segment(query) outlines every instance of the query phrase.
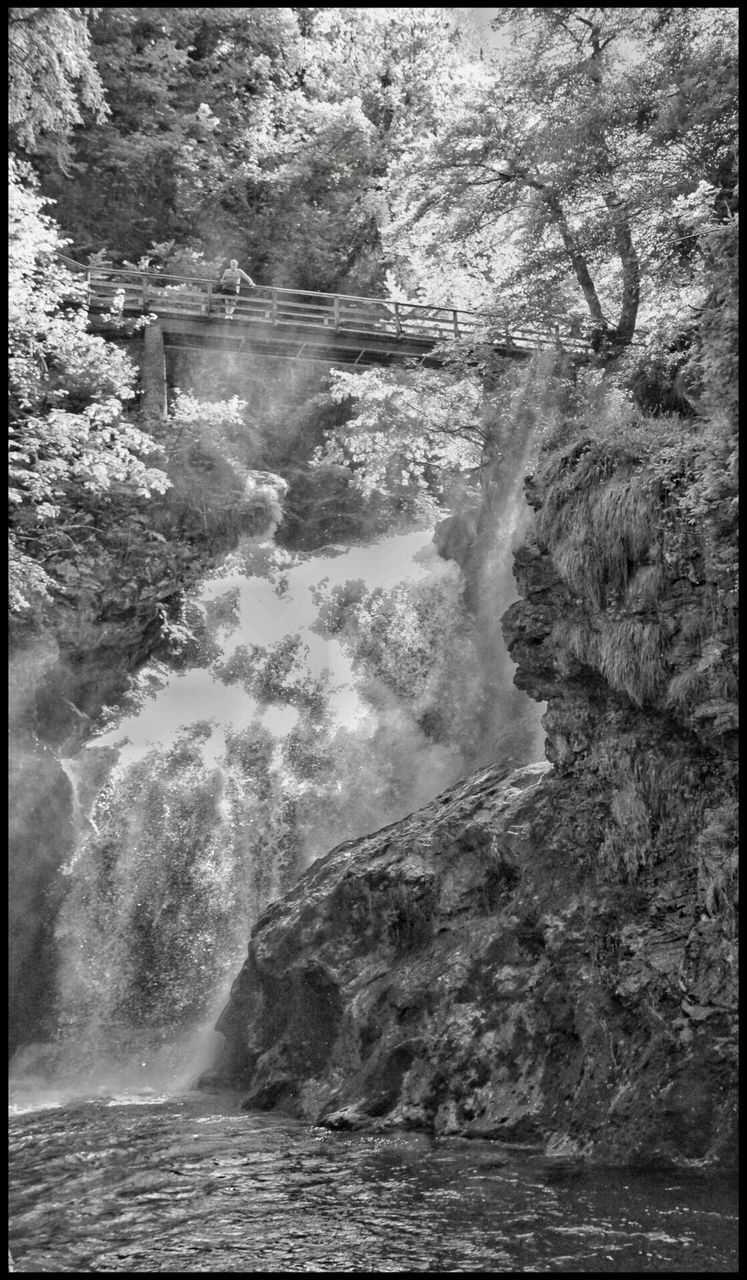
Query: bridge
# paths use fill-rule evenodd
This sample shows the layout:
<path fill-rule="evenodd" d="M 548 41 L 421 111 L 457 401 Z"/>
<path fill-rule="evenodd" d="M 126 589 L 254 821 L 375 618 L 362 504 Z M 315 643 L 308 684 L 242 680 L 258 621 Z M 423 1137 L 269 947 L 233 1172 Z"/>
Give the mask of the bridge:
<path fill-rule="evenodd" d="M 88 308 L 93 329 L 106 336 L 121 337 L 125 317 L 147 317 L 162 335 L 164 348 L 231 351 L 355 366 L 385 365 L 411 359 L 427 365 L 442 362 L 437 350 L 446 343 L 487 344 L 502 354 L 521 358 L 547 347 L 561 348 L 577 360 L 589 358 L 589 339 L 566 317 L 543 317 L 542 325 L 515 324 L 500 314 L 340 294 L 294 290 L 260 285 L 254 289 L 244 288 L 229 319 L 219 285 L 211 280 L 104 266 L 83 266 L 66 257 L 61 259 L 81 283 L 76 295 Z"/>

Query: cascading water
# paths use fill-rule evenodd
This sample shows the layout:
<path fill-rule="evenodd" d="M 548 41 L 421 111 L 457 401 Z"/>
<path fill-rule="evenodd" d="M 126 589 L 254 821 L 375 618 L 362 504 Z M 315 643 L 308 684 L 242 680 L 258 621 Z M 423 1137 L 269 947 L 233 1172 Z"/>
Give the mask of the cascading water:
<path fill-rule="evenodd" d="M 309 1130 L 285 1117 L 242 1112 L 237 1098 L 189 1091 L 218 1048 L 213 1026 L 243 960 L 252 921 L 310 862 L 338 842 L 375 829 L 428 801 L 460 775 L 498 758 L 511 767 L 541 755 L 540 709 L 511 685 L 513 670 L 500 638 L 500 616 L 515 598 L 510 552 L 530 517 L 521 491 L 531 446 L 528 431 L 479 534 L 482 566 L 471 611 L 464 609 L 465 575 L 435 552 L 429 531 L 381 539 L 376 545 L 295 558 L 266 543 L 240 546 L 190 604 L 187 620 L 200 645 L 191 669 L 176 673 L 154 663 L 141 674 L 139 708 L 64 761 L 78 839 L 64 870 L 67 892 L 57 920 L 58 1035 L 54 1044 L 26 1047 L 16 1056 L 11 1098 L 11 1246 L 19 1270 L 241 1271 L 351 1270 L 732 1270 L 736 1256 L 736 1198 L 731 1186 L 708 1187 L 685 1177 L 557 1170 L 530 1153 L 496 1151 L 492 1142 L 433 1140 L 425 1134 L 358 1135 Z"/>
<path fill-rule="evenodd" d="M 206 582 L 191 609 L 201 631 L 202 664 L 176 675 L 154 665 L 140 683 L 162 686 L 145 697 L 139 710 L 99 736 L 65 765 L 75 800 L 79 841 L 64 871 L 68 889 L 57 924 L 59 1037 L 53 1048 L 19 1053 L 15 1069 L 27 1079 L 41 1068 L 66 1097 L 123 1088 L 172 1092 L 193 1082 L 214 1053 L 213 1023 L 243 960 L 249 929 L 261 910 L 286 890 L 304 867 L 335 845 L 404 815 L 442 790 L 472 763 L 456 740 L 434 740 L 422 728 L 448 686 L 468 723 L 479 692 L 478 654 L 466 650 L 461 570 L 436 555 L 429 530 L 299 559 L 270 545 L 245 544 Z M 341 635 L 331 634 L 319 620 L 352 585 L 369 601 L 361 647 L 370 656 L 378 628 L 380 652 L 405 674 L 411 701 L 398 694 L 384 670 L 375 676 Z M 443 634 L 421 636 L 416 628 L 427 604 Z"/>
<path fill-rule="evenodd" d="M 500 758 L 511 767 L 541 756 L 540 708 L 512 686 L 513 669 L 500 636 L 500 615 L 516 597 L 511 551 L 531 518 L 521 487 L 533 447 L 533 423 L 519 423 L 522 405 L 513 405 L 522 441 L 503 457 L 498 495 L 481 534 L 481 567 L 471 614 L 464 606 L 466 578 L 457 564 L 436 554 L 431 529 L 386 537 L 371 545 L 294 556 L 269 542 L 247 539 L 204 584 L 189 605 L 189 624 L 199 641 L 191 669 L 175 673 L 154 662 L 140 677 L 140 706 L 63 764 L 71 785 L 79 841 L 63 872 L 68 889 L 57 922 L 57 1042 L 20 1050 L 15 1074 L 31 1082 L 40 1070 L 65 1093 L 83 1094 L 121 1087 L 173 1091 L 196 1080 L 215 1050 L 214 1022 L 243 961 L 249 930 L 262 910 L 286 891 L 304 868 L 339 842 L 365 834 L 416 809 L 468 771 Z"/>
<path fill-rule="evenodd" d="M 534 433 L 529 430 L 521 441 L 514 462 L 503 477 L 500 497 L 490 530 L 485 539 L 479 571 L 476 607 L 476 631 L 481 652 L 481 667 L 484 674 L 487 711 L 482 730 L 491 758 L 518 765 L 544 757 L 544 734 L 541 722 L 544 706 L 530 701 L 527 696 L 513 685 L 515 667 L 506 649 L 500 626 L 501 616 L 517 596 L 513 573 L 513 553 L 531 528 L 532 513 L 526 502 L 523 482 L 537 448 Z"/>

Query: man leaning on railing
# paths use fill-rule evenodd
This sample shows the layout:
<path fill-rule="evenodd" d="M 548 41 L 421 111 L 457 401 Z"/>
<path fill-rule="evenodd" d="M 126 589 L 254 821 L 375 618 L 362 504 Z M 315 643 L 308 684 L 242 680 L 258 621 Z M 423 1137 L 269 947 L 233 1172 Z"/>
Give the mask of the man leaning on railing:
<path fill-rule="evenodd" d="M 234 311 L 239 294 L 242 281 L 246 282 L 252 290 L 257 286 L 250 276 L 238 267 L 237 259 L 231 259 L 229 268 L 225 270 L 221 279 L 220 291 L 224 296 L 225 313 L 227 318 L 233 318 Z"/>

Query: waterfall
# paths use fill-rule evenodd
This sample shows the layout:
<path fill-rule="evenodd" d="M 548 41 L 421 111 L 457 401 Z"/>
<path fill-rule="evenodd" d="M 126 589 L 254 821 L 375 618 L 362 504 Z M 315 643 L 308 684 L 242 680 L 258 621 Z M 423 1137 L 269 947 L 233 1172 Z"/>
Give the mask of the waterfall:
<path fill-rule="evenodd" d="M 465 609 L 463 571 L 436 553 L 431 530 L 392 535 L 362 547 L 327 547 L 315 554 L 292 555 L 270 543 L 247 539 L 205 580 L 187 608 L 198 651 L 191 669 L 176 672 L 154 662 L 137 679 L 133 705 L 62 767 L 70 780 L 78 839 L 63 872 L 67 890 L 56 924 L 58 1033 L 56 1043 L 19 1051 L 14 1074 L 51 1080 L 67 1096 L 130 1089 L 173 1093 L 190 1085 L 212 1061 L 217 1037 L 212 1028 L 244 959 L 251 926 L 267 905 L 283 895 L 309 863 L 339 843 L 366 834 L 418 808 L 471 769 L 504 757 L 508 767 L 539 757 L 539 710 L 512 685 L 513 668 L 500 637 L 500 615 L 516 596 L 510 554 L 530 515 L 521 491 L 532 435 L 528 436 L 503 478 L 501 500 L 488 537 L 475 617 Z"/>
<path fill-rule="evenodd" d="M 513 573 L 513 553 L 530 531 L 534 517 L 524 495 L 524 478 L 530 469 L 537 450 L 536 432 L 530 429 L 522 433 L 510 464 L 505 470 L 498 494 L 491 505 L 493 513 L 484 537 L 478 579 L 477 603 L 478 631 L 483 652 L 483 669 L 490 674 L 487 686 L 491 695 L 491 711 L 483 730 L 494 757 L 517 765 L 542 758 L 544 753 L 544 731 L 541 723 L 546 705 L 534 702 L 513 685 L 515 666 L 506 649 L 501 632 L 500 620 L 504 612 L 519 596 Z"/>
<path fill-rule="evenodd" d="M 243 961 L 250 928 L 260 912 L 287 890 L 306 865 L 342 840 L 355 838 L 403 815 L 438 793 L 465 770 L 458 747 L 429 740 L 411 710 L 390 691 L 361 680 L 343 643 L 318 624 L 324 596 L 352 580 L 387 593 L 419 586 L 458 597 L 460 571 L 437 557 L 428 530 L 383 539 L 372 547 L 332 548 L 316 556 L 294 557 L 271 546 L 244 545 L 206 580 L 192 607 L 201 627 L 202 665 L 172 673 L 155 663 L 143 673 L 141 706 L 62 763 L 72 788 L 78 842 L 63 870 L 67 891 L 57 922 L 57 1044 L 19 1052 L 14 1073 L 52 1075 L 60 1088 L 87 1095 L 125 1088 L 174 1092 L 197 1078 L 215 1048 L 211 1028 Z"/>

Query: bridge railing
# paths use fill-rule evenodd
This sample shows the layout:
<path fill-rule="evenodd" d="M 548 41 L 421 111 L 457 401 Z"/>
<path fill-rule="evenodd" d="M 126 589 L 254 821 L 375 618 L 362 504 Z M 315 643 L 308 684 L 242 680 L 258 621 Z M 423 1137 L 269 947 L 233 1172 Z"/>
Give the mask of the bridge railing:
<path fill-rule="evenodd" d="M 341 333 L 419 339 L 431 343 L 484 340 L 507 349 L 531 349 L 561 344 L 567 349 L 588 352 L 588 335 L 566 316 L 543 317 L 544 324 L 513 323 L 511 317 L 494 312 L 477 312 L 457 308 L 259 285 L 236 296 L 228 295 L 236 320 L 299 328 L 323 329 Z M 188 277 L 104 266 L 85 267 L 66 260 L 85 280 L 88 304 L 93 311 L 119 309 L 128 314 L 155 314 L 163 316 L 224 316 L 226 297 L 216 282 L 200 277 Z"/>

